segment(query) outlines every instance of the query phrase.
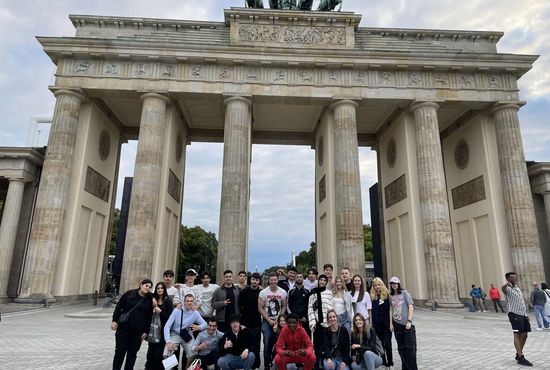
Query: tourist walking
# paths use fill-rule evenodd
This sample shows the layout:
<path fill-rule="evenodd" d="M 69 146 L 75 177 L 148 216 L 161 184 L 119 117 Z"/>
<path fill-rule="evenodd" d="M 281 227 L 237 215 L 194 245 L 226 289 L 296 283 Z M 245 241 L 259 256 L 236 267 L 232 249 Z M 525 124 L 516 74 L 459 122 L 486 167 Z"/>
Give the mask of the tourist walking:
<path fill-rule="evenodd" d="M 530 294 L 530 301 L 534 308 L 535 316 L 537 323 L 537 330 L 549 329 L 550 325 L 550 319 L 547 314 L 545 310 L 545 305 L 547 300 L 547 296 L 546 292 L 540 289 L 538 282 L 533 282 L 533 289 Z"/>
<path fill-rule="evenodd" d="M 142 342 L 148 336 L 153 310 L 153 296 L 150 292 L 153 284 L 148 278 L 141 281 L 138 289 L 133 289 L 126 292 L 121 296 L 115 308 L 112 318 L 111 329 L 116 330 L 115 339 L 115 352 L 113 360 L 113 370 L 121 370 L 125 357 L 126 359 L 124 370 L 133 370 L 135 361 Z"/>
<path fill-rule="evenodd" d="M 393 369 L 392 337 L 392 333 L 390 329 L 390 307 L 389 292 L 383 281 L 379 277 L 375 277 L 372 282 L 372 286 L 370 295 L 372 300 L 372 325 L 374 328 L 377 336 L 380 340 L 384 348 L 384 355 L 382 355 L 383 365 L 391 369 Z"/>
<path fill-rule="evenodd" d="M 508 315 L 514 335 L 514 345 L 516 352 L 515 358 L 518 364 L 525 366 L 533 366 L 533 364 L 525 358 L 523 351 L 528 335 L 531 330 L 530 324 L 526 307 L 522 292 L 517 284 L 517 274 L 514 272 L 507 272 L 505 276 L 507 283 L 502 288 L 508 307 Z"/>
<path fill-rule="evenodd" d="M 334 280 L 334 284 L 332 290 L 334 302 L 334 308 L 338 316 L 338 320 L 340 325 L 344 326 L 349 333 L 351 333 L 351 320 L 353 316 L 352 297 L 348 291 L 346 290 L 344 281 L 341 276 L 337 276 Z"/>
<path fill-rule="evenodd" d="M 362 315 L 357 313 L 353 318 L 353 326 L 351 338 L 351 349 L 352 359 L 351 366 L 352 370 L 359 370 L 363 369 L 370 370 L 374 370 L 383 364 L 383 359 L 376 346 L 377 336 L 374 328 L 369 325 L 365 320 Z"/>
<path fill-rule="evenodd" d="M 495 311 L 496 312 L 498 313 L 498 309 L 499 307 L 502 313 L 504 313 L 505 312 L 502 305 L 500 292 L 498 288 L 496 288 L 494 284 L 491 284 L 491 287 L 489 291 L 489 296 L 491 300 L 493 303 Z"/>
<path fill-rule="evenodd" d="M 166 284 L 163 281 L 156 284 L 153 294 L 154 299 L 153 302 L 153 315 L 159 315 L 161 324 L 159 329 L 160 333 L 160 343 L 150 343 L 149 341 L 145 367 L 146 370 L 164 370 L 164 367 L 162 363 L 163 357 L 163 353 L 165 346 L 165 342 L 163 332 L 166 324 L 173 310 L 173 301 L 168 297 Z"/>
<path fill-rule="evenodd" d="M 329 310 L 327 314 L 328 328 L 325 330 L 323 338 L 323 352 L 322 350 L 323 366 L 323 370 L 349 370 L 349 365 L 351 364 L 350 349 L 350 335 L 345 327 L 341 326 L 338 322 L 337 315 L 334 310 Z"/>
<path fill-rule="evenodd" d="M 390 280 L 390 298 L 392 319 L 390 323 L 390 330 L 394 331 L 403 370 L 418 370 L 416 355 L 417 350 L 415 326 L 413 324 L 414 311 L 412 298 L 408 291 L 402 288 L 400 282 L 399 278 L 394 276 Z"/>

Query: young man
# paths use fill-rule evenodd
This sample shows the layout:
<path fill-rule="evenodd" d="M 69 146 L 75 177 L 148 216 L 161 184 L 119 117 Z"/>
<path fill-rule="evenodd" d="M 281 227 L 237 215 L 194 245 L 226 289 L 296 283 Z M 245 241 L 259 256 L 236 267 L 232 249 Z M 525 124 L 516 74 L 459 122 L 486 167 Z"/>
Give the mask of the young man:
<path fill-rule="evenodd" d="M 210 284 L 211 277 L 208 272 L 202 272 L 200 277 L 202 284 L 195 286 L 199 297 L 199 304 L 197 308 L 202 317 L 206 320 L 212 316 L 214 310 L 212 306 L 212 299 L 214 291 L 220 287 L 216 284 Z"/>
<path fill-rule="evenodd" d="M 185 283 L 176 285 L 180 292 L 180 296 L 183 297 L 189 294 L 192 294 L 194 298 L 194 302 L 195 306 L 195 311 L 200 304 L 200 298 L 196 285 L 195 287 L 195 282 L 197 275 L 196 270 L 192 269 L 187 269 L 185 276 Z"/>
<path fill-rule="evenodd" d="M 177 308 L 173 311 L 164 327 L 164 336 L 166 344 L 166 347 L 163 355 L 166 357 L 171 356 L 180 344 L 182 346 L 185 352 L 187 360 L 186 368 L 189 366 L 194 355 L 192 347 L 193 345 L 193 338 L 191 332 L 201 331 L 207 329 L 207 323 L 203 320 L 198 311 L 194 310 L 194 298 L 192 294 L 188 294 L 184 296 L 184 302 L 183 306 Z M 179 334 L 183 331 L 187 331 L 188 337 L 184 338 Z"/>
<path fill-rule="evenodd" d="M 484 294 L 481 288 L 482 287 L 476 287 L 475 284 L 472 284 L 470 293 L 469 293 L 473 300 L 473 302 L 475 309 L 479 312 L 484 311 L 482 312 L 487 312 L 486 308 L 483 301 L 483 294 Z"/>
<path fill-rule="evenodd" d="M 299 363 L 304 364 L 304 370 L 311 370 L 315 363 L 315 356 L 313 352 L 313 345 L 308 335 L 302 326 L 299 325 L 298 321 L 298 317 L 295 313 L 290 313 L 287 318 L 287 325 L 283 327 L 279 335 L 276 345 L 276 355 L 274 361 L 277 369 L 286 369 L 287 364 L 292 363 Z"/>
<path fill-rule="evenodd" d="M 296 267 L 292 266 L 288 268 L 287 273 L 287 279 L 285 280 L 279 280 L 278 282 L 278 286 L 285 290 L 287 292 L 291 290 L 294 286 L 295 284 L 297 271 Z"/>
<path fill-rule="evenodd" d="M 334 267 L 332 264 L 328 263 L 325 263 L 323 267 L 324 275 L 325 275 L 327 279 L 327 283 L 326 288 L 330 290 L 330 289 L 332 289 L 333 276 L 332 278 Z"/>
<path fill-rule="evenodd" d="M 352 290 L 353 283 L 351 277 L 352 277 L 350 268 L 348 267 L 343 267 L 340 274 L 343 281 L 346 287 L 347 292 Z"/>
<path fill-rule="evenodd" d="M 230 324 L 230 328 L 227 333 L 223 336 L 219 342 L 219 348 L 221 357 L 218 360 L 218 367 L 222 370 L 230 370 L 239 369 L 250 370 L 255 360 L 256 355 L 254 354 L 251 334 L 248 330 L 240 325 L 240 318 L 238 314 L 232 314 L 228 319 Z"/>
<path fill-rule="evenodd" d="M 515 358 L 518 364 L 526 366 L 533 366 L 533 364 L 526 359 L 523 354 L 523 349 L 527 340 L 528 334 L 531 330 L 526 306 L 523 298 L 523 294 L 517 284 L 517 274 L 514 272 L 509 272 L 504 275 L 508 283 L 502 286 L 502 290 L 505 296 L 508 307 L 508 315 L 514 334 L 514 346 L 516 350 L 516 356 Z"/>
<path fill-rule="evenodd" d="M 216 311 L 216 318 L 218 322 L 219 330 L 225 333 L 229 330 L 229 323 L 228 319 L 231 315 L 240 313 L 239 302 L 239 297 L 240 291 L 238 287 L 233 284 L 233 274 L 231 270 L 226 270 L 224 273 L 224 284 L 214 291 L 212 299 L 212 306 Z"/>
<path fill-rule="evenodd" d="M 211 317 L 208 320 L 207 330 L 201 331 L 198 335 L 193 344 L 192 348 L 195 353 L 197 353 L 197 358 L 201 360 L 201 366 L 204 370 L 210 365 L 216 365 L 216 369 L 219 356 L 219 342 L 224 334 L 217 329 L 217 323 L 216 319 Z"/>
<path fill-rule="evenodd" d="M 545 307 L 547 296 L 545 292 L 540 289 L 538 282 L 533 282 L 533 289 L 530 294 L 530 301 L 534 308 L 537 325 L 537 330 L 542 331 L 544 326 L 547 330 L 550 326 L 550 319 L 545 311 Z"/>
<path fill-rule="evenodd" d="M 258 305 L 258 309 L 264 320 L 262 324 L 262 328 L 264 351 L 264 369 L 270 369 L 270 361 L 272 348 L 269 345 L 271 335 L 273 335 L 273 327 L 276 325 L 278 316 L 286 311 L 287 294 L 285 290 L 281 288 L 277 285 L 278 278 L 276 273 L 270 273 L 269 278 L 269 286 L 262 290 L 259 294 L 257 305 Z"/>
<path fill-rule="evenodd" d="M 312 267 L 308 269 L 307 279 L 304 280 L 304 287 L 310 292 L 313 288 L 317 287 L 317 280 L 318 272 L 316 268 Z"/>
<path fill-rule="evenodd" d="M 178 290 L 173 284 L 175 274 L 174 271 L 170 270 L 166 270 L 163 274 L 163 280 L 166 285 L 167 289 L 167 290 L 166 294 L 170 297 L 172 301 L 174 306 L 176 306 L 181 303 L 181 297 L 179 296 L 179 292 Z"/>
<path fill-rule="evenodd" d="M 251 284 L 241 291 L 239 299 L 240 311 L 242 316 L 241 323 L 250 330 L 252 336 L 253 346 L 253 352 L 256 354 L 255 361 L 252 367 L 255 369 L 259 368 L 261 359 L 259 354 L 260 352 L 261 330 L 262 321 L 261 320 L 261 316 L 258 310 L 258 298 L 261 290 L 260 285 L 261 275 L 256 272 L 251 275 Z"/>
<path fill-rule="evenodd" d="M 296 282 L 294 286 L 288 293 L 288 299 L 287 297 L 288 305 L 288 312 L 296 315 L 303 328 L 304 328 L 309 336 L 311 334 L 309 328 L 307 315 L 308 307 L 309 296 L 310 292 L 303 286 L 303 282 L 304 278 L 302 273 L 296 273 Z M 288 319 L 287 322 L 288 325 Z"/>
<path fill-rule="evenodd" d="M 236 284 L 239 289 L 242 290 L 247 286 L 247 282 L 248 276 L 246 271 L 240 271 L 238 274 L 238 279 L 237 284 Z"/>

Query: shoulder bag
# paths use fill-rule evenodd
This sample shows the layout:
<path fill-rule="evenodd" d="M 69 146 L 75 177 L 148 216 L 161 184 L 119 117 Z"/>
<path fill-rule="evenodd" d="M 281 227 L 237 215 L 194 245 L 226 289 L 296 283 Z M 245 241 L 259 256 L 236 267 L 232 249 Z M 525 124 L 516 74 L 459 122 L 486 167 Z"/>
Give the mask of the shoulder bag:
<path fill-rule="evenodd" d="M 133 307 L 127 312 L 120 315 L 118 321 L 116 322 L 120 325 L 121 324 L 126 324 L 129 320 L 131 312 L 132 312 L 141 304 L 145 297 L 144 297 Z"/>

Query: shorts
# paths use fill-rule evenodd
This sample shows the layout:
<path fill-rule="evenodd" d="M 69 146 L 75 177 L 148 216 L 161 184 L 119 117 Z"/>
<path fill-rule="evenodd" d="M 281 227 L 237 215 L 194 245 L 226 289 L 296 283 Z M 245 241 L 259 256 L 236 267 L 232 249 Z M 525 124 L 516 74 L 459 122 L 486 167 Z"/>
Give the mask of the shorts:
<path fill-rule="evenodd" d="M 527 316 L 519 315 L 512 312 L 508 313 L 509 320 L 512 326 L 512 328 L 514 333 L 524 333 L 531 332 L 531 329 L 529 320 Z"/>

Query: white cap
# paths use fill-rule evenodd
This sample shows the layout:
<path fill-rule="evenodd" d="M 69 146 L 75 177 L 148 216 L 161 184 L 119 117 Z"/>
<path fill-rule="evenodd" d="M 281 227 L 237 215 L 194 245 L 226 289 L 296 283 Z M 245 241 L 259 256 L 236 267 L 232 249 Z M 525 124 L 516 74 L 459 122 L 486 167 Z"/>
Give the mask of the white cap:
<path fill-rule="evenodd" d="M 398 277 L 394 276 L 389 280 L 390 285 L 391 283 L 395 283 L 400 284 L 400 279 Z"/>

